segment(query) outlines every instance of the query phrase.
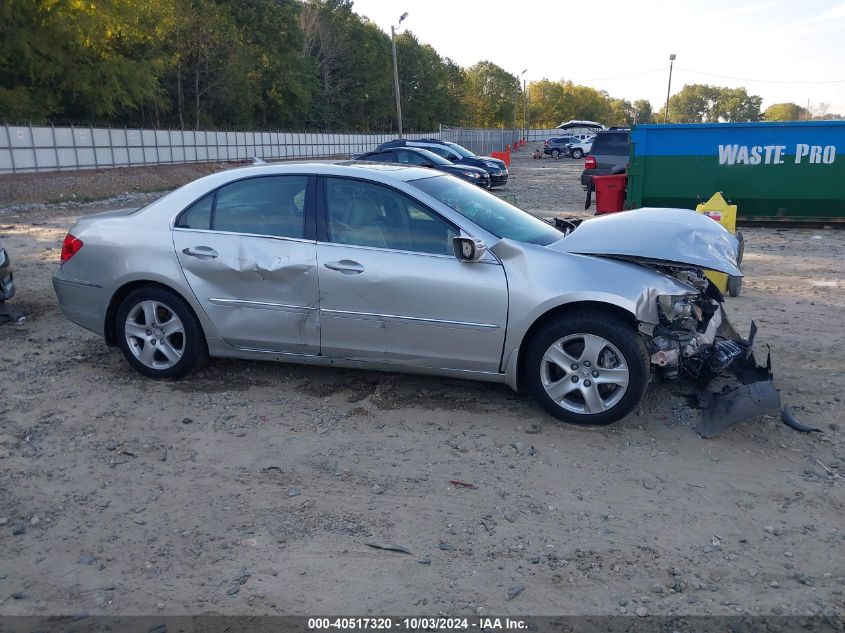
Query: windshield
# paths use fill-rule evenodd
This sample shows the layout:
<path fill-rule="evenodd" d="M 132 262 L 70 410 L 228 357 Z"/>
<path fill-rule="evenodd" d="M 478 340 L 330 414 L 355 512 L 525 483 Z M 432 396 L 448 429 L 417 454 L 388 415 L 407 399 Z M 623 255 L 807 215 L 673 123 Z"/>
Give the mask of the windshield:
<path fill-rule="evenodd" d="M 463 147 L 455 143 L 451 142 L 446 142 L 447 145 L 455 151 L 461 156 L 467 158 L 476 156 L 475 154 Z"/>
<path fill-rule="evenodd" d="M 497 237 L 541 245 L 547 245 L 562 239 L 561 233 L 550 225 L 472 184 L 447 176 L 439 176 L 409 181 L 412 185 L 443 203 Z"/>

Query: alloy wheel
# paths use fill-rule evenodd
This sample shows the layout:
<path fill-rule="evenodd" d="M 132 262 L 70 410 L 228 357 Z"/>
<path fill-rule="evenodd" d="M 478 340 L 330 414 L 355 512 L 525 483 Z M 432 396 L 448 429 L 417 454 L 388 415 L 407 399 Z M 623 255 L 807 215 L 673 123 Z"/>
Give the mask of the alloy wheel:
<path fill-rule="evenodd" d="M 136 304 L 129 310 L 124 325 L 124 332 L 128 348 L 137 359 L 147 367 L 159 370 L 168 369 L 177 364 L 184 354 L 186 337 L 183 323 L 173 310 L 164 303 L 153 300 L 145 300 Z"/>
<path fill-rule="evenodd" d="M 553 343 L 546 351 L 540 365 L 540 376 L 542 385 L 550 399 L 565 410 L 580 414 L 595 414 L 604 412 L 619 403 L 627 389 L 630 378 L 630 372 L 626 361 L 619 349 L 606 339 L 594 334 L 579 333 L 566 336 Z"/>

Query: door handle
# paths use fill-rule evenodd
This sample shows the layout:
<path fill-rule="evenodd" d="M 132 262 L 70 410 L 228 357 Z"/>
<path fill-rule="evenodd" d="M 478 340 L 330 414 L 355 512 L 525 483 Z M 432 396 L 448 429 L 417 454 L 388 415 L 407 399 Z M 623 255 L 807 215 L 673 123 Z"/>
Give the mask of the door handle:
<path fill-rule="evenodd" d="M 212 259 L 218 257 L 218 252 L 211 247 L 203 246 L 199 246 L 195 247 L 190 247 L 182 250 L 183 254 L 200 259 Z"/>
<path fill-rule="evenodd" d="M 328 269 L 337 271 L 345 275 L 353 275 L 362 273 L 365 269 L 364 266 L 357 262 L 352 260 L 342 260 L 323 263 L 324 265 Z"/>

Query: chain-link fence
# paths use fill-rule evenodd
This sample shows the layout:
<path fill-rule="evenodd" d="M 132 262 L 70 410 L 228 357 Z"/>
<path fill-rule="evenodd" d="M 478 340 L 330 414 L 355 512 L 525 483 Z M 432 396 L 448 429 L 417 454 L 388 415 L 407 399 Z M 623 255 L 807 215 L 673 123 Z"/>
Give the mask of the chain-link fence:
<path fill-rule="evenodd" d="M 492 129 L 476 128 L 454 127 L 443 125 L 440 129 L 441 133 L 440 138 L 446 141 L 454 142 L 479 155 L 487 155 L 495 151 L 503 151 L 509 144 L 512 148 L 515 142 L 521 138 L 523 130 L 515 128 Z"/>
<path fill-rule="evenodd" d="M 62 127 L 0 124 L 0 173 L 11 173 L 92 169 L 196 162 L 237 161 L 255 157 L 268 160 L 345 158 L 357 153 L 373 150 L 381 143 L 396 138 L 392 133 L 263 131 L 167 130 L 81 126 Z M 485 155 L 511 147 L 524 136 L 528 143 L 538 143 L 550 137 L 566 135 L 562 130 L 509 128 L 493 129 L 441 126 L 440 132 L 423 132 L 407 134 L 406 138 L 439 138 L 457 143 L 477 154 Z"/>
<path fill-rule="evenodd" d="M 357 153 L 373 150 L 377 145 L 396 137 L 391 133 L 318 132 L 184 130 L 163 130 L 91 127 L 16 126 L 3 124 L 0 130 L 0 173 L 10 173 L 91 169 L 198 162 L 235 161 L 254 157 L 270 160 L 328 158 L 345 158 Z M 410 138 L 439 137 L 439 132 L 423 132 L 405 135 Z"/>
<path fill-rule="evenodd" d="M 569 133 L 558 129 L 538 129 L 506 128 L 498 129 L 455 127 L 443 125 L 441 129 L 441 139 L 459 144 L 477 154 L 488 155 L 494 151 L 503 151 L 509 144 L 512 149 L 515 142 L 524 137 L 527 143 L 540 143 L 551 137 L 564 136 Z"/>

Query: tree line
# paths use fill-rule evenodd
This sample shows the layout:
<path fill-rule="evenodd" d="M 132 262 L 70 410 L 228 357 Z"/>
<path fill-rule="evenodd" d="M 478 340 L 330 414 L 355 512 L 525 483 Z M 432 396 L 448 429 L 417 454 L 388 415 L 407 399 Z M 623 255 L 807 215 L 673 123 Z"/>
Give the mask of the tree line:
<path fill-rule="evenodd" d="M 72 122 L 153 127 L 389 130 L 396 129 L 390 37 L 372 22 L 354 12 L 352 0 L 3 0 L 0 4 L 0 120 Z M 490 61 L 481 61 L 465 69 L 407 31 L 396 36 L 404 128 L 411 130 L 433 130 L 439 123 L 480 127 L 521 127 L 524 120 L 532 127 L 549 128 L 569 119 L 588 119 L 614 126 L 664 120 L 647 100 L 628 101 L 571 81 L 531 81 L 525 96 L 518 77 Z M 670 99 L 670 122 L 761 120 L 761 98 L 739 89 L 694 85 L 685 87 Z M 775 114 L 793 116 L 783 107 Z"/>

